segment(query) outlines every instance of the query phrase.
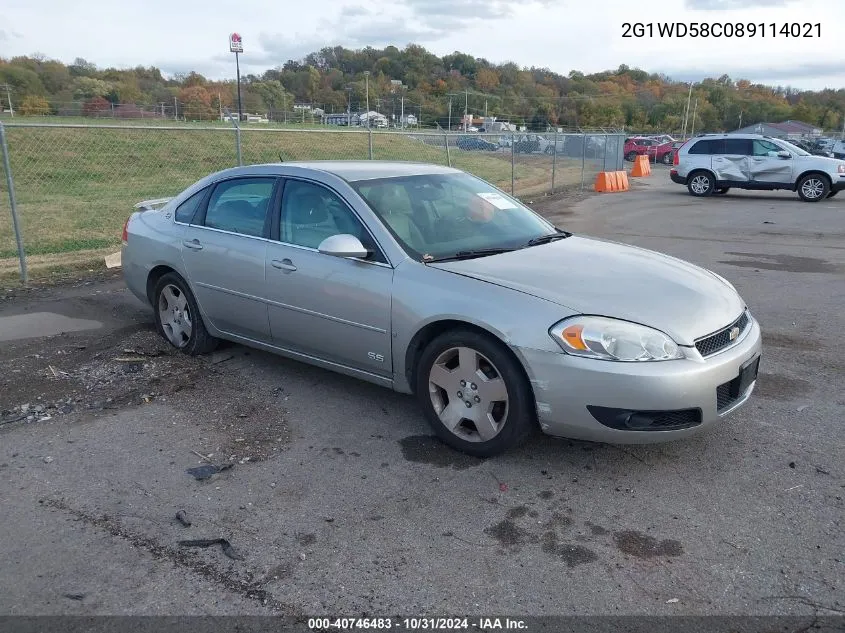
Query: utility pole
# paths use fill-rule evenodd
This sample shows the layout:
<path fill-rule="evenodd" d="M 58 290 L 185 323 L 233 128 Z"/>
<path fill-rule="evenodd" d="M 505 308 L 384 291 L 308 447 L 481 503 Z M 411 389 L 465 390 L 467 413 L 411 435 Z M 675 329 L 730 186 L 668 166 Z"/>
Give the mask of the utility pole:
<path fill-rule="evenodd" d="M 489 100 L 485 99 L 485 118 L 489 117 L 488 116 L 488 101 Z"/>
<path fill-rule="evenodd" d="M 692 118 L 690 132 L 690 136 L 693 136 L 694 134 L 695 119 L 697 111 L 697 103 L 698 99 L 695 100 L 695 105 L 694 105 Z"/>
<path fill-rule="evenodd" d="M 178 104 L 177 99 L 178 98 L 174 97 L 174 120 L 178 120 Z"/>
<path fill-rule="evenodd" d="M 218 107 L 220 120 L 223 120 L 222 109 L 222 105 L 221 96 L 219 92 L 218 93 Z"/>
<path fill-rule="evenodd" d="M 691 103 L 691 95 L 693 86 L 693 82 L 690 82 L 690 86 L 688 95 L 688 99 L 686 107 L 684 119 L 683 134 L 686 139 L 686 133 L 689 115 L 689 111 Z"/>
<path fill-rule="evenodd" d="M 464 124 L 464 132 L 466 133 L 468 130 L 468 124 L 467 120 L 468 114 L 468 91 L 469 90 L 465 89 L 465 101 Z"/>
<path fill-rule="evenodd" d="M 449 99 L 449 103 L 448 124 L 448 131 L 451 131 L 451 123 L 452 103 L 452 98 L 450 95 Z"/>
<path fill-rule="evenodd" d="M 743 112 L 741 109 L 739 116 L 739 128 L 742 128 L 742 118 Z"/>
<path fill-rule="evenodd" d="M 8 105 L 9 105 L 10 116 L 13 118 L 14 116 L 14 111 L 12 105 L 10 93 L 10 84 L 7 83 L 2 85 L 6 89 Z"/>
<path fill-rule="evenodd" d="M 347 86 L 346 89 L 348 95 L 347 114 L 347 127 L 351 127 L 351 87 Z"/>
<path fill-rule="evenodd" d="M 404 94 L 403 96 L 402 94 L 401 99 L 400 120 L 401 127 L 403 130 L 405 126 L 404 111 Z"/>
<path fill-rule="evenodd" d="M 370 128 L 369 104 L 368 87 L 368 82 L 370 71 L 364 71 L 365 79 L 366 102 L 367 122 L 367 127 Z"/>

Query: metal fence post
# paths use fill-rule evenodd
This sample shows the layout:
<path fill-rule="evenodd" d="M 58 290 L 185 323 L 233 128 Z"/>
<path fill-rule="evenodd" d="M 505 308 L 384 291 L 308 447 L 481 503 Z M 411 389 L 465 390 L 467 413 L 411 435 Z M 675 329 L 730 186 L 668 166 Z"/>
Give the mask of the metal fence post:
<path fill-rule="evenodd" d="M 582 156 L 581 177 L 580 188 L 583 192 L 584 184 L 584 175 L 586 155 L 586 150 L 587 136 L 585 132 L 582 136 Z"/>
<path fill-rule="evenodd" d="M 608 135 L 606 134 L 604 135 L 603 156 L 603 167 L 602 171 L 607 171 L 606 167 L 607 165 L 607 149 Z"/>
<path fill-rule="evenodd" d="M 553 160 L 552 164 L 551 185 L 551 193 L 553 194 L 555 191 L 556 160 L 557 152 L 558 134 L 556 131 L 554 135 L 553 148 Z"/>
<path fill-rule="evenodd" d="M 511 176 L 511 194 L 515 196 L 515 135 L 516 134 L 512 133 L 511 144 L 511 165 L 512 169 Z"/>
<path fill-rule="evenodd" d="M 16 199 L 12 174 L 10 164 L 8 145 L 5 132 L 5 128 L 0 121 L 0 152 L 2 152 L 2 157 L 8 191 L 13 228 L 16 240 L 19 261 L 21 281 L 25 284 L 28 282 L 28 276 L 25 251 L 17 212 Z"/>
<path fill-rule="evenodd" d="M 449 144 L 448 133 L 444 133 L 444 139 L 446 151 L 447 161 L 447 166 L 452 167 L 451 155 L 450 154 Z"/>
<path fill-rule="evenodd" d="M 368 128 L 368 146 L 369 160 L 373 160 L 373 135 L 372 128 Z"/>

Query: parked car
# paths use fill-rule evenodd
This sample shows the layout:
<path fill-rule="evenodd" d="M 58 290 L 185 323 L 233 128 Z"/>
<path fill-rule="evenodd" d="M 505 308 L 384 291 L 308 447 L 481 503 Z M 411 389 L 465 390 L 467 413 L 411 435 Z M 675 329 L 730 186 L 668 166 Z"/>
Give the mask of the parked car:
<path fill-rule="evenodd" d="M 748 400 L 755 386 L 761 350 L 761 329 L 733 285 L 717 274 L 681 260 L 641 248 L 572 234 L 554 225 L 493 185 L 459 170 L 435 165 L 373 161 L 314 162 L 240 166 L 208 175 L 156 209 L 133 212 L 122 230 L 122 267 L 126 285 L 137 298 L 153 307 L 156 329 L 173 346 L 190 355 L 207 353 L 224 338 L 415 395 L 432 429 L 449 445 L 477 456 L 492 456 L 516 445 L 538 426 L 545 434 L 616 443 L 658 442 L 685 437 L 717 424 Z"/>
<path fill-rule="evenodd" d="M 456 140 L 456 144 L 459 149 L 470 151 L 471 150 L 481 150 L 494 151 L 499 149 L 499 145 L 491 142 L 482 137 L 470 136 L 461 136 Z"/>
<path fill-rule="evenodd" d="M 845 140 L 837 140 L 831 147 L 831 152 L 834 158 L 842 160 L 845 159 Z"/>
<path fill-rule="evenodd" d="M 796 191 L 802 200 L 812 202 L 835 196 L 845 185 L 845 160 L 816 156 L 785 140 L 754 134 L 712 134 L 691 138 L 675 155 L 670 175 L 672 182 L 686 185 L 693 196 L 708 196 L 714 193 L 725 194 L 731 187 L 756 190 L 772 190 L 783 189 Z"/>
<path fill-rule="evenodd" d="M 655 139 L 647 137 L 631 137 L 626 139 L 623 148 L 623 155 L 626 161 L 633 161 L 637 155 L 648 155 L 651 162 L 662 162 L 666 164 L 670 164 L 672 160 L 672 142 L 660 142 Z"/>

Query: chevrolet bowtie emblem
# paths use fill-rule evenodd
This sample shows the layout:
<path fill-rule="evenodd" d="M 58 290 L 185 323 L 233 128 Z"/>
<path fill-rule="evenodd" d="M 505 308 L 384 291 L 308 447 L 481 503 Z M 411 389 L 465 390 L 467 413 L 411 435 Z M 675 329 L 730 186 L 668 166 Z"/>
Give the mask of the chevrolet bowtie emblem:
<path fill-rule="evenodd" d="M 729 335 L 729 339 L 732 341 L 736 340 L 740 332 L 740 328 L 738 327 L 734 327 L 730 330 Z"/>

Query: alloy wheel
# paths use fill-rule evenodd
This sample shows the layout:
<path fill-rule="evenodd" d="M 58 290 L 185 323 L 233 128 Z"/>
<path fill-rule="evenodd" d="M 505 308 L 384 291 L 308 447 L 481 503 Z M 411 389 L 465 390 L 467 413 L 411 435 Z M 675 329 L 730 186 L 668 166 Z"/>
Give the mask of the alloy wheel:
<path fill-rule="evenodd" d="M 169 284 L 162 289 L 159 295 L 158 310 L 161 325 L 165 335 L 170 343 L 178 348 L 184 347 L 189 341 L 193 330 L 192 319 L 189 306 L 185 295 L 177 285 Z"/>
<path fill-rule="evenodd" d="M 708 177 L 703 175 L 698 175 L 693 178 L 690 183 L 691 189 L 697 194 L 705 194 L 710 187 L 710 181 Z"/>
<path fill-rule="evenodd" d="M 509 400 L 507 386 L 497 367 L 484 355 L 469 347 L 452 347 L 442 352 L 431 366 L 428 381 L 430 398 L 434 410 L 444 427 L 459 438 L 473 442 L 486 442 L 497 436 L 502 429 L 508 414 Z"/>
<path fill-rule="evenodd" d="M 819 178 L 808 178 L 802 185 L 802 192 L 805 197 L 809 199 L 816 199 L 822 196 L 824 191 L 824 184 Z"/>

